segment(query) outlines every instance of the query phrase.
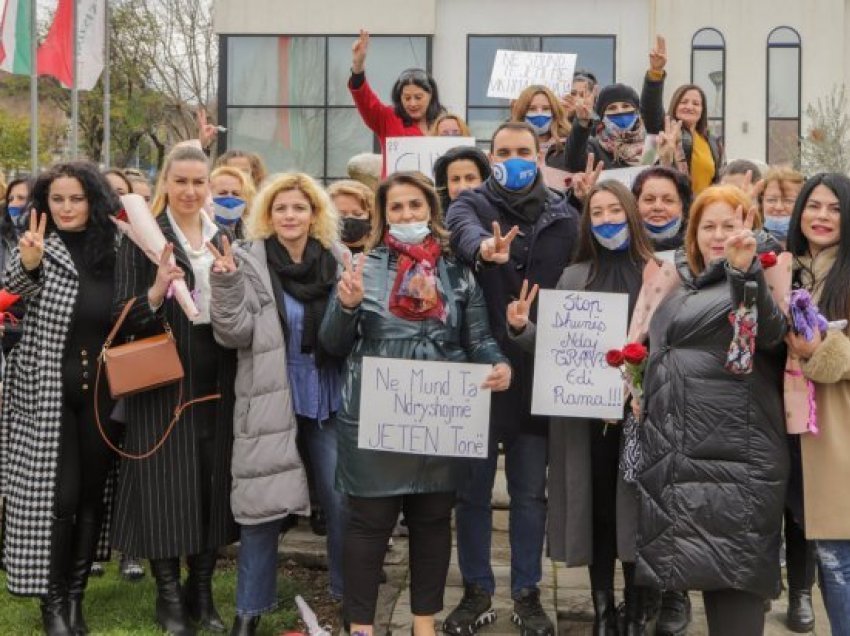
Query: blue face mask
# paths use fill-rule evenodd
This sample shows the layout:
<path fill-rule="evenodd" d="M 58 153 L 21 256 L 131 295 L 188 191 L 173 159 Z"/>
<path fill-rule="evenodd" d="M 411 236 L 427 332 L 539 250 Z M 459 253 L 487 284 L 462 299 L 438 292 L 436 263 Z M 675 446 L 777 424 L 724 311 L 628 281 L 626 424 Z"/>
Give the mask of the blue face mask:
<path fill-rule="evenodd" d="M 648 223 L 644 224 L 648 232 L 651 239 L 658 240 L 673 238 L 678 234 L 682 224 L 682 217 L 679 217 L 663 225 L 652 225 Z"/>
<path fill-rule="evenodd" d="M 627 112 L 625 113 L 618 113 L 604 116 L 605 121 L 622 131 L 630 131 L 637 121 L 638 115 L 636 112 Z"/>
<path fill-rule="evenodd" d="M 790 227 L 791 216 L 764 216 L 764 229 L 775 238 L 780 241 L 786 241 Z"/>
<path fill-rule="evenodd" d="M 427 221 L 399 224 L 390 224 L 389 229 L 389 233 L 392 237 L 401 242 L 413 245 L 419 244 L 423 242 L 431 232 Z"/>
<path fill-rule="evenodd" d="M 7 213 L 18 231 L 22 229 L 26 219 L 24 215 L 25 210 L 25 206 L 7 206 Z"/>
<path fill-rule="evenodd" d="M 227 226 L 233 226 L 241 219 L 246 206 L 246 201 L 238 197 L 227 196 L 225 197 L 216 197 L 213 199 L 215 220 L 222 225 Z"/>
<path fill-rule="evenodd" d="M 608 250 L 617 252 L 627 250 L 630 244 L 629 237 L 629 229 L 627 223 L 606 223 L 590 227 L 597 242 Z"/>
<path fill-rule="evenodd" d="M 539 114 L 541 115 L 528 115 L 525 117 L 525 121 L 532 126 L 538 135 L 545 134 L 549 132 L 552 120 L 552 115 Z"/>
<path fill-rule="evenodd" d="M 537 174 L 537 162 L 526 160 L 518 157 L 514 157 L 500 163 L 493 164 L 492 169 L 492 175 L 496 182 L 506 189 L 514 191 L 523 190 L 534 182 Z"/>

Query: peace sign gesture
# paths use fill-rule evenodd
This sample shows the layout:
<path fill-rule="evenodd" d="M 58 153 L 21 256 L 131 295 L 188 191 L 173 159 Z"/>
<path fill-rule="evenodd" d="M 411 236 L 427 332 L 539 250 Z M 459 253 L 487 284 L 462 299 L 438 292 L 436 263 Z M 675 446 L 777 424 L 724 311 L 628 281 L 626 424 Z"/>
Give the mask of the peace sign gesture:
<path fill-rule="evenodd" d="M 589 152 L 585 172 L 574 174 L 572 182 L 573 191 L 575 195 L 579 200 L 584 201 L 597 182 L 604 168 L 604 162 L 600 161 L 594 167 L 595 157 L 594 153 Z"/>
<path fill-rule="evenodd" d="M 675 163 L 675 158 L 678 146 L 681 138 L 682 122 L 671 118 L 670 116 L 665 116 L 664 130 L 657 134 L 657 151 L 659 159 L 662 165 L 671 166 Z"/>
<path fill-rule="evenodd" d="M 40 265 L 43 257 L 44 247 L 44 240 L 47 222 L 47 213 L 38 214 L 33 207 L 29 217 L 29 230 L 19 239 L 19 249 L 21 261 L 25 270 L 30 271 L 37 269 Z"/>
<path fill-rule="evenodd" d="M 352 257 L 350 253 L 345 253 L 343 257 L 344 270 L 337 286 L 337 294 L 342 306 L 347 309 L 354 309 L 359 306 L 363 299 L 364 294 L 363 279 L 363 263 L 366 259 L 362 256 L 357 262 L 352 263 Z"/>
<path fill-rule="evenodd" d="M 650 63 L 650 70 L 658 73 L 663 72 L 667 62 L 667 51 L 665 38 L 660 35 L 656 35 L 656 42 L 649 55 Z"/>
<path fill-rule="evenodd" d="M 237 271 L 237 267 L 233 255 L 230 242 L 227 236 L 222 236 L 222 248 L 221 253 L 212 242 L 207 242 L 207 248 L 213 254 L 214 260 L 212 268 L 215 273 L 222 274 L 232 273 Z"/>
<path fill-rule="evenodd" d="M 201 144 L 202 148 L 208 148 L 211 144 L 218 132 L 218 128 L 216 125 L 208 123 L 208 118 L 206 110 L 203 106 L 199 106 L 197 111 L 198 131 L 198 137 Z"/>
<path fill-rule="evenodd" d="M 743 229 L 737 232 L 727 239 L 725 245 L 725 253 L 726 259 L 730 266 L 740 271 L 748 271 L 751 266 L 756 253 L 757 242 L 752 230 L 757 212 L 757 206 L 751 206 L 744 220 Z M 743 217 L 743 206 L 738 206 L 735 212 L 737 218 Z"/>
<path fill-rule="evenodd" d="M 500 227 L 498 221 L 493 221 L 492 225 L 493 231 L 493 236 L 482 241 L 479 251 L 480 257 L 483 260 L 499 264 L 507 263 L 510 257 L 510 244 L 519 233 L 519 228 L 514 225 L 506 235 L 502 236 Z"/>
<path fill-rule="evenodd" d="M 511 328 L 518 332 L 522 332 L 527 325 L 529 320 L 530 308 L 534 301 L 539 290 L 539 284 L 534 284 L 529 294 L 528 289 L 528 280 L 524 279 L 518 299 L 510 303 L 507 307 L 507 321 Z"/>
<path fill-rule="evenodd" d="M 368 49 L 370 38 L 369 34 L 365 29 L 360 29 L 359 37 L 352 45 L 352 73 L 363 73 L 365 66 L 365 61 Z"/>

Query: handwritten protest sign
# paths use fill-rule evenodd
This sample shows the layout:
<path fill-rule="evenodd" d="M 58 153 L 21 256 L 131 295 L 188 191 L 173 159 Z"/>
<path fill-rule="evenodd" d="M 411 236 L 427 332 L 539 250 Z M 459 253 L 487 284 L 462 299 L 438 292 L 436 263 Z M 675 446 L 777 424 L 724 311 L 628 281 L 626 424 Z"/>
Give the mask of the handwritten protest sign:
<path fill-rule="evenodd" d="M 492 369 L 489 365 L 364 357 L 362 367 L 361 400 L 358 446 L 364 449 L 419 454 L 479 458 L 487 458 L 491 391 L 479 388 Z"/>
<path fill-rule="evenodd" d="M 559 98 L 570 92 L 577 56 L 576 54 L 524 52 L 499 49 L 496 53 L 487 92 L 487 97 L 496 98 L 516 99 L 527 86 L 539 84 L 549 87 Z"/>
<path fill-rule="evenodd" d="M 459 146 L 475 146 L 475 139 L 471 137 L 435 136 L 431 137 L 389 137 L 386 141 L 387 174 L 400 171 L 419 171 L 433 179 L 433 166 L 437 159 L 450 149 Z"/>
<path fill-rule="evenodd" d="M 598 182 L 610 180 L 618 181 L 630 189 L 638 175 L 642 172 L 646 170 L 649 166 L 640 165 L 626 168 L 603 170 L 600 174 Z"/>
<path fill-rule="evenodd" d="M 605 353 L 612 348 L 621 348 L 626 341 L 628 306 L 628 295 L 620 294 L 550 290 L 541 290 L 539 298 L 534 379 L 531 410 L 533 414 L 572 417 L 587 417 L 605 419 L 621 419 L 624 414 L 624 383 L 619 370 L 608 366 L 605 360 Z"/>

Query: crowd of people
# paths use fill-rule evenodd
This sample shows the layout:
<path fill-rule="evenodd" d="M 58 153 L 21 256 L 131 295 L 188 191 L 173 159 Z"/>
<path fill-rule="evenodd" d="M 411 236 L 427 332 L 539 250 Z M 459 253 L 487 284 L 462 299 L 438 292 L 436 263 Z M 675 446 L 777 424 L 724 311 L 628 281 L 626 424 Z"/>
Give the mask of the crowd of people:
<path fill-rule="evenodd" d="M 850 177 L 838 174 L 803 175 L 791 167 L 724 160 L 723 143 L 708 130 L 705 93 L 696 84 L 676 87 L 665 112 L 666 46 L 657 37 L 640 93 L 626 84 L 599 86 L 591 70 L 577 71 L 569 96 L 531 85 L 513 101 L 509 120 L 495 127 L 488 151 L 459 145 L 436 160 L 433 180 L 418 172 L 388 173 L 385 159 L 374 178 L 322 184 L 300 171 L 269 175 L 257 154 L 230 149 L 212 164 L 204 148 L 213 135 L 204 119 L 197 142 L 180 143 L 168 156 L 153 187 L 141 173 L 82 162 L 61 163 L 5 186 L 0 234 L 4 353 L 0 456 L 2 562 L 10 594 L 39 597 L 45 635 L 88 634 L 83 608 L 87 581 L 112 547 L 121 553 L 121 572 L 130 581 L 145 576 L 144 558 L 156 583 L 155 622 L 170 635 L 189 636 L 200 630 L 255 635 L 262 615 L 277 608 L 277 551 L 280 534 L 299 516 L 308 516 L 326 532 L 330 590 L 351 636 L 372 636 L 386 548 L 401 514 L 409 532 L 412 633 L 471 635 L 495 620 L 491 501 L 499 454 L 503 454 L 510 506 L 512 620 L 523 636 L 550 636 L 557 630 L 539 600 L 543 557 L 589 569 L 596 636 L 685 635 L 691 620 L 690 591 L 701 591 L 712 636 L 753 636 L 764 631 L 766 605 L 780 594 L 783 535 L 787 573 L 789 630 L 805 633 L 813 628 L 812 587 L 818 577 L 833 635 L 850 636 L 850 500 L 835 486 L 850 482 L 850 231 Z M 648 352 L 642 394 L 631 395 L 617 420 L 532 415 L 538 290 L 622 293 L 631 320 L 647 287 L 645 272 L 666 264 L 676 278 L 640 333 Z M 364 357 L 487 364 L 491 369 L 481 387 L 492 392 L 488 456 L 474 459 L 369 450 L 358 444 Z M 353 45 L 349 89 L 363 121 L 382 143 L 393 136 L 469 136 L 465 121 L 442 108 L 435 79 L 421 68 L 402 71 L 386 104 L 365 78 L 370 35 L 363 30 Z M 171 344 L 183 370 L 180 379 L 116 397 L 100 379 L 103 350 L 153 337 Z M 824 320 L 805 332 L 770 287 L 765 273 L 782 251 L 791 253 L 793 287 L 806 292 Z M 235 621 L 228 628 L 215 606 L 212 593 L 219 550 L 239 540 Z M 787 434 L 784 387 L 790 372 L 805 380 L 818 431 Z M 153 258 L 126 227 L 128 206 L 140 200 L 146 204 L 166 244 Z M 464 595 L 439 626 L 433 617 L 441 612 L 451 553 L 452 515 Z M 604 169 L 644 166 L 631 187 L 605 178 Z M 547 186 L 546 167 L 569 174 L 560 189 Z M 626 584 L 618 608 L 614 576 L 619 559 Z M 196 313 L 189 315 L 176 288 L 189 288 Z"/>

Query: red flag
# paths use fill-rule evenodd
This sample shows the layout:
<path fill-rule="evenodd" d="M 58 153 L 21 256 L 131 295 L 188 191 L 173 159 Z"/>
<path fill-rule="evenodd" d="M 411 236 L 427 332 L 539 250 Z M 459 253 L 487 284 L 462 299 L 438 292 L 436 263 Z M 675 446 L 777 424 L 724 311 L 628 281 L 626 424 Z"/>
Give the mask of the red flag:
<path fill-rule="evenodd" d="M 59 0 L 53 22 L 44 41 L 37 50 L 37 69 L 38 75 L 49 75 L 54 77 L 66 87 L 70 88 L 73 84 L 73 22 L 74 0 Z"/>

